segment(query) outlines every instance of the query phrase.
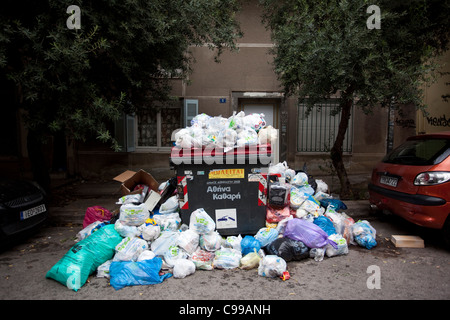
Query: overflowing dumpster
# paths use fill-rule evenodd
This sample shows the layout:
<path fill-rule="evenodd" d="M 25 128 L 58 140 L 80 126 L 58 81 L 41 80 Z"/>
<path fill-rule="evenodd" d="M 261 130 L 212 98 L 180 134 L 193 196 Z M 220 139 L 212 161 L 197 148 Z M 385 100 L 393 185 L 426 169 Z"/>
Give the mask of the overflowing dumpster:
<path fill-rule="evenodd" d="M 178 183 L 177 187 L 180 204 L 180 214 L 182 222 L 189 225 L 191 213 L 199 208 L 203 208 L 209 213 L 216 224 L 217 230 L 222 236 L 255 233 L 261 228 L 265 226 L 265 221 L 267 198 L 267 182 L 268 166 L 270 162 L 271 150 L 270 145 L 257 145 L 259 146 L 234 149 L 226 153 L 221 149 L 208 150 L 199 148 L 186 150 L 176 147 L 172 150 L 171 164 L 175 169 Z"/>

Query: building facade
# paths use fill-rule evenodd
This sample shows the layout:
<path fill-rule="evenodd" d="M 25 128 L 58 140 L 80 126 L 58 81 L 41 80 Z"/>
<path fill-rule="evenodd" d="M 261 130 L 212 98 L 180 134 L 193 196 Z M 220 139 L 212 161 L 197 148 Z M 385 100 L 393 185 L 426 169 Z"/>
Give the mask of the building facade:
<path fill-rule="evenodd" d="M 134 170 L 145 169 L 156 177 L 166 177 L 170 170 L 169 160 L 172 143 L 171 137 L 174 130 L 190 125 L 190 119 L 200 113 L 216 116 L 230 117 L 234 112 L 243 111 L 247 114 L 256 112 L 265 114 L 266 122 L 279 130 L 279 142 L 277 148 L 277 159 L 288 163 L 292 169 L 302 169 L 305 163 L 310 174 L 317 175 L 332 175 L 332 167 L 328 152 L 332 146 L 339 122 L 339 114 L 334 116 L 330 113 L 337 103 L 333 100 L 325 101 L 316 107 L 309 116 L 305 117 L 304 110 L 295 97 L 285 99 L 273 67 L 273 55 L 269 52 L 273 45 L 269 32 L 263 24 L 261 17 L 262 11 L 256 1 L 246 1 L 238 17 L 244 36 L 238 40 L 238 51 L 224 51 L 219 63 L 215 61 L 213 52 L 207 46 L 191 48 L 195 58 L 193 72 L 188 80 L 173 79 L 173 95 L 180 98 L 171 106 L 132 116 L 125 116 L 114 125 L 115 134 L 123 148 L 122 152 L 114 152 L 109 147 L 94 141 L 82 143 L 66 143 L 66 174 L 78 175 L 86 179 L 93 178 L 110 179 L 126 169 Z M 390 114 L 387 109 L 377 108 L 368 116 L 355 107 L 344 144 L 344 161 L 349 174 L 370 174 L 373 165 L 385 155 L 388 144 L 388 128 L 393 128 L 392 146 L 396 146 L 409 136 L 421 132 L 450 130 L 450 110 L 448 102 L 441 101 L 441 96 L 445 91 L 445 83 L 450 80 L 442 79 L 436 86 L 426 89 L 426 100 L 430 107 L 429 118 L 419 115 L 413 106 L 405 106 L 401 113 Z M 19 134 L 19 154 L 26 159 L 25 139 Z M 448 53 L 444 59 L 449 60 Z"/>

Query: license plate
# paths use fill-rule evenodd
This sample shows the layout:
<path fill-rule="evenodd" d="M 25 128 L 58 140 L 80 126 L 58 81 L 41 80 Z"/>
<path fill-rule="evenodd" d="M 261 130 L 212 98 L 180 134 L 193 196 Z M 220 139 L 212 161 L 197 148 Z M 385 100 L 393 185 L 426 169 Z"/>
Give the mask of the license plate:
<path fill-rule="evenodd" d="M 383 184 L 393 187 L 396 187 L 398 182 L 398 178 L 387 176 L 381 176 L 380 179 L 380 183 Z"/>
<path fill-rule="evenodd" d="M 31 217 L 37 215 L 46 211 L 46 208 L 44 204 L 42 204 L 40 205 L 30 209 L 26 210 L 20 212 L 20 219 L 23 220 Z"/>

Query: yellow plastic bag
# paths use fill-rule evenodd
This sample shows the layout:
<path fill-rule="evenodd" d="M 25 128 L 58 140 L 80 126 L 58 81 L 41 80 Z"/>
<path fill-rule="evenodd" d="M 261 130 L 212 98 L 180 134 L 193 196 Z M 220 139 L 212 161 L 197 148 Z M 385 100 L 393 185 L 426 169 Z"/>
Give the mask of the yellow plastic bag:
<path fill-rule="evenodd" d="M 241 265 L 240 268 L 244 270 L 249 270 L 255 268 L 257 268 L 261 259 L 261 258 L 257 252 L 255 251 L 250 253 L 249 253 L 243 257 L 242 257 L 240 261 Z"/>

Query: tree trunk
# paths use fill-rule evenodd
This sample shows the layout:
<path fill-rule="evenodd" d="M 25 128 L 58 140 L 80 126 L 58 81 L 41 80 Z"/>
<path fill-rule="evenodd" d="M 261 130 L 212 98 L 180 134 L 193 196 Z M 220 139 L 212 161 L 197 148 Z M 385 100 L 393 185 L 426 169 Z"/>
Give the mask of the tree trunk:
<path fill-rule="evenodd" d="M 353 193 L 347 174 L 344 164 L 343 159 L 343 143 L 348 126 L 351 113 L 351 109 L 353 102 L 352 93 L 354 92 L 350 89 L 345 92 L 342 97 L 341 110 L 341 119 L 339 125 L 337 136 L 336 138 L 330 154 L 332 162 L 338 176 L 341 185 L 340 196 L 341 199 L 349 199 L 353 198 Z"/>

